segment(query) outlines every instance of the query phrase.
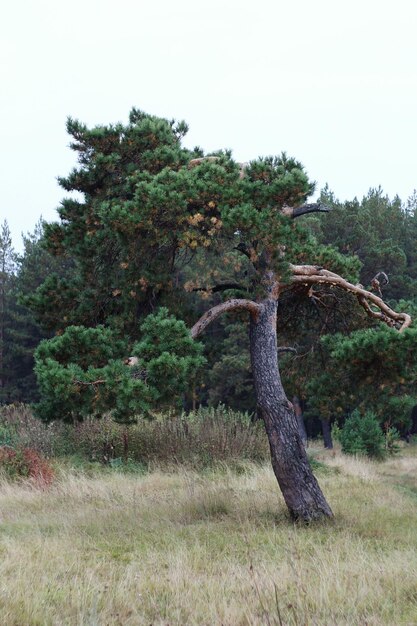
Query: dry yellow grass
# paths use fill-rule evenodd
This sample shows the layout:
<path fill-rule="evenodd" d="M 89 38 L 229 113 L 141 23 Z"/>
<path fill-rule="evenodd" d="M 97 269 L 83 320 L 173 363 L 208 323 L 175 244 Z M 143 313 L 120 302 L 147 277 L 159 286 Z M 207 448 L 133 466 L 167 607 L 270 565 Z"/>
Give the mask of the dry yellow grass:
<path fill-rule="evenodd" d="M 248 465 L 240 476 L 226 470 L 203 474 L 180 470 L 170 473 L 155 472 L 146 476 L 115 474 L 90 477 L 66 470 L 50 491 L 37 491 L 28 486 L 3 482 L 0 487 L 0 624 L 7 626 L 104 626 L 221 624 L 226 625 L 408 625 L 417 624 L 417 498 L 409 479 L 416 466 L 417 459 L 404 452 L 401 459 L 378 465 L 340 456 L 324 460 L 329 469 L 319 470 L 319 479 L 336 515 L 336 521 L 308 528 L 291 524 L 270 468 Z M 401 489 L 403 475 L 407 474 L 406 489 Z"/>

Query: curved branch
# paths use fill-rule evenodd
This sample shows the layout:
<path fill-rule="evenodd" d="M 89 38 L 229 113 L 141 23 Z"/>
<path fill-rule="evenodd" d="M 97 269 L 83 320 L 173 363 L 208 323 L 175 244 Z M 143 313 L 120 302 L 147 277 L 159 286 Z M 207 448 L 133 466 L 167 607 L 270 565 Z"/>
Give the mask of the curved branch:
<path fill-rule="evenodd" d="M 288 346 L 278 346 L 277 348 L 277 352 L 280 353 L 290 352 L 291 353 L 298 354 L 298 352 L 296 348 Z"/>
<path fill-rule="evenodd" d="M 240 252 L 250 260 L 252 260 L 252 258 L 254 254 L 254 249 L 250 247 L 245 243 L 243 242 L 239 242 L 237 246 L 234 247 L 234 250 L 236 250 Z"/>
<path fill-rule="evenodd" d="M 104 379 L 99 379 L 91 382 L 83 381 L 82 381 L 78 379 L 72 379 L 72 384 L 84 386 L 94 386 L 94 387 L 100 384 L 106 384 L 107 381 Z"/>
<path fill-rule="evenodd" d="M 354 285 L 337 274 L 319 267 L 306 265 L 301 266 L 289 265 L 293 274 L 290 278 L 289 285 L 284 285 L 283 288 L 296 284 L 312 285 L 315 284 L 325 284 L 338 287 L 357 296 L 359 304 L 363 307 L 367 314 L 372 317 L 380 320 L 392 327 L 396 327 L 396 323 L 400 323 L 399 331 L 401 332 L 411 324 L 411 317 L 406 313 L 397 313 L 392 309 L 377 295 L 365 289 L 360 285 Z M 377 307 L 377 311 L 371 308 L 371 305 Z"/>
<path fill-rule="evenodd" d="M 215 306 L 207 311 L 196 323 L 191 329 L 191 335 L 193 339 L 199 336 L 205 329 L 208 325 L 224 313 L 229 311 L 245 309 L 249 311 L 251 315 L 257 317 L 260 311 L 261 307 L 259 304 L 247 299 L 232 299 Z"/>
<path fill-rule="evenodd" d="M 381 271 L 377 273 L 373 279 L 373 281 L 376 280 L 378 281 L 380 285 L 384 286 L 388 284 L 389 284 L 389 279 L 386 273 L 382 271 Z"/>
<path fill-rule="evenodd" d="M 293 219 L 305 214 L 316 212 L 328 212 L 332 209 L 326 205 L 325 205 L 320 202 L 316 202 L 318 203 L 305 204 L 299 207 L 291 207 L 285 205 L 282 209 L 282 213 Z"/>
<path fill-rule="evenodd" d="M 382 295 L 381 286 L 385 286 L 390 283 L 387 274 L 384 272 L 378 272 L 372 280 L 371 283 L 371 289 L 377 293 L 382 299 Z"/>

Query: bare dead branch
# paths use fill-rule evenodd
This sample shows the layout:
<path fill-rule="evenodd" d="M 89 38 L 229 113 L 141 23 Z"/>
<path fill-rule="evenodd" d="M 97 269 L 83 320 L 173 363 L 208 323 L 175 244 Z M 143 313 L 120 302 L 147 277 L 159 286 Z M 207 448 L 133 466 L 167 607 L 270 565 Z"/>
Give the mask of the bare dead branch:
<path fill-rule="evenodd" d="M 277 348 L 277 352 L 280 353 L 290 352 L 293 353 L 298 354 L 298 352 L 296 348 L 287 346 L 278 346 Z"/>
<path fill-rule="evenodd" d="M 294 219 L 300 216 L 308 213 L 319 212 L 328 212 L 332 209 L 326 205 L 325 205 L 320 202 L 315 203 L 305 204 L 299 207 L 292 207 L 285 205 L 282 209 L 283 214 Z"/>
<path fill-rule="evenodd" d="M 196 323 L 192 328 L 190 332 L 193 339 L 199 336 L 204 331 L 207 326 L 221 315 L 226 312 L 237 310 L 246 310 L 256 318 L 260 310 L 260 305 L 248 299 L 231 299 L 208 310 Z"/>
<path fill-rule="evenodd" d="M 406 313 L 401 312 L 397 313 L 392 309 L 377 295 L 363 288 L 362 285 L 354 285 L 337 274 L 319 267 L 315 266 L 304 265 L 300 266 L 290 265 L 292 275 L 288 285 L 282 285 L 280 289 L 285 289 L 294 285 L 303 284 L 307 286 L 315 284 L 323 284 L 338 287 L 357 296 L 358 301 L 369 316 L 382 321 L 388 325 L 397 328 L 396 324 L 400 324 L 399 330 L 400 332 L 411 325 L 411 317 Z M 378 309 L 376 310 L 372 309 L 372 305 Z"/>
<path fill-rule="evenodd" d="M 378 272 L 374 278 L 374 280 L 378 280 L 380 284 L 380 285 L 384 286 L 388 284 L 389 284 L 389 279 L 386 273 L 381 271 L 379 272 Z"/>
<path fill-rule="evenodd" d="M 372 280 L 371 283 L 371 289 L 377 293 L 382 298 L 383 293 L 382 295 L 381 286 L 386 286 L 389 282 L 389 280 L 387 274 L 383 272 L 378 272 Z"/>
<path fill-rule="evenodd" d="M 243 286 L 237 283 L 226 283 L 222 284 L 216 285 L 212 287 L 197 287 L 192 289 L 193 292 L 203 291 L 204 292 L 214 293 L 232 289 L 241 289 L 239 290 L 245 289 Z"/>
<path fill-rule="evenodd" d="M 136 356 L 129 356 L 131 357 L 127 357 L 124 361 L 124 364 L 128 365 L 130 367 L 134 367 L 138 365 L 139 361 L 138 357 Z"/>

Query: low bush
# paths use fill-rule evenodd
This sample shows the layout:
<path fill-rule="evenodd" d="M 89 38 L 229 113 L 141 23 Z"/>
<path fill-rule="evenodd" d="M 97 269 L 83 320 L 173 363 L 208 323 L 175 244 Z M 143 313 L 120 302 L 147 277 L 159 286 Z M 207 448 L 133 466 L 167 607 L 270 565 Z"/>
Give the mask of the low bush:
<path fill-rule="evenodd" d="M 67 441 L 66 433 L 68 426 L 58 421 L 50 424 L 45 424 L 35 417 L 29 405 L 21 404 L 13 404 L 0 407 L 0 445 L 8 445 L 14 448 L 19 446 L 33 449 L 42 455 L 47 457 L 56 456 L 67 451 Z"/>
<path fill-rule="evenodd" d="M 0 449 L 0 469 L 7 477 L 12 479 L 25 478 L 30 479 L 37 487 L 47 487 L 52 483 L 54 476 L 54 472 L 52 467 L 48 461 L 40 455 L 37 451 L 30 448 L 20 448 L 14 449 L 8 446 L 2 446 Z"/>
<path fill-rule="evenodd" d="M 401 449 L 399 442 L 401 437 L 399 432 L 396 428 L 391 426 L 387 426 L 385 432 L 385 447 L 386 451 L 389 455 L 393 455 L 399 453 Z"/>
<path fill-rule="evenodd" d="M 116 423 L 109 417 L 105 417 L 100 420 L 90 419 L 75 425 L 71 434 L 73 451 L 93 460 L 97 460 L 117 466 L 116 459 L 142 464 L 184 464 L 194 467 L 206 467 L 218 462 L 242 459 L 261 461 L 269 458 L 268 443 L 262 423 L 253 424 L 248 416 L 220 406 L 212 409 L 202 408 L 190 414 L 167 414 L 161 415 L 152 420 L 139 419 L 138 423 L 131 425 L 121 425 Z"/>
<path fill-rule="evenodd" d="M 231 410 L 221 405 L 215 408 L 202 408 L 189 414 L 165 413 L 151 419 L 138 418 L 137 423 L 128 425 L 117 423 L 108 415 L 100 419 L 92 418 L 73 424 L 65 424 L 59 421 L 46 425 L 34 417 L 29 407 L 21 404 L 0 408 L 0 444 L 33 449 L 45 457 L 73 456 L 90 461 L 103 463 L 118 470 L 122 465 L 141 468 L 154 464 L 162 465 L 183 464 L 196 468 L 207 467 L 219 462 L 245 460 L 259 462 L 269 459 L 269 446 L 262 422 L 253 423 L 248 415 Z"/>

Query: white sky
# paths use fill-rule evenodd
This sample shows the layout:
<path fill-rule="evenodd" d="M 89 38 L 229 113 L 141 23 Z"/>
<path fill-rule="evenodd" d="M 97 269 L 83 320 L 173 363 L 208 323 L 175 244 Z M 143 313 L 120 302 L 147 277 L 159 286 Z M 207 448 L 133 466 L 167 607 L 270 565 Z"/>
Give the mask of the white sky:
<path fill-rule="evenodd" d="M 206 149 L 231 148 L 237 160 L 246 161 L 261 155 L 277 154 L 284 150 L 301 161 L 320 189 L 327 182 L 341 200 L 363 196 L 369 188 L 381 185 L 386 193 L 406 199 L 417 186 L 415 151 L 417 147 L 417 0 L 255 0 L 9 0 L 3 4 L 0 21 L 0 221 L 9 220 L 16 249 L 20 249 L 20 232 L 32 231 L 41 214 L 48 221 L 56 218 L 55 208 L 65 194 L 56 184 L 57 175 L 66 175 L 75 163 L 64 127 L 68 114 L 90 125 L 126 121 L 132 105 L 153 114 L 186 120 L 191 128 L 185 144 Z"/>

